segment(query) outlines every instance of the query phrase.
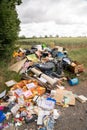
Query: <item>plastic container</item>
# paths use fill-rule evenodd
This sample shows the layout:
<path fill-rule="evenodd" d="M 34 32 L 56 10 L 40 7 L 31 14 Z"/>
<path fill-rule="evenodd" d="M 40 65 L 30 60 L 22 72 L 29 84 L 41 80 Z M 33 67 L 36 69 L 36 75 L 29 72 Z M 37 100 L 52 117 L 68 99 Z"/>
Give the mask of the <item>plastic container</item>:
<path fill-rule="evenodd" d="M 35 45 L 34 47 L 38 49 L 38 50 L 42 50 L 42 45 Z"/>
<path fill-rule="evenodd" d="M 58 58 L 63 58 L 64 56 L 65 55 L 61 52 L 58 52 L 57 54 Z"/>
<path fill-rule="evenodd" d="M 74 79 L 69 79 L 68 81 L 71 86 L 77 85 L 79 82 L 78 78 L 72 78 Z"/>
<path fill-rule="evenodd" d="M 2 123 L 6 118 L 6 116 L 2 113 L 4 112 L 0 111 L 0 123 Z"/>

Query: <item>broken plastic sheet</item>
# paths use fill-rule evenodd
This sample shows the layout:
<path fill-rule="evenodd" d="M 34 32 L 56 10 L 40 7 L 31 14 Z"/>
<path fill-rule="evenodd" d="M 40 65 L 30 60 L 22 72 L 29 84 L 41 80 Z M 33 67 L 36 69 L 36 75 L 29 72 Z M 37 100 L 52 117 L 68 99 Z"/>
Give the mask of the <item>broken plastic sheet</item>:
<path fill-rule="evenodd" d="M 0 98 L 4 97 L 6 94 L 6 90 L 4 90 L 4 91 L 0 93 Z"/>

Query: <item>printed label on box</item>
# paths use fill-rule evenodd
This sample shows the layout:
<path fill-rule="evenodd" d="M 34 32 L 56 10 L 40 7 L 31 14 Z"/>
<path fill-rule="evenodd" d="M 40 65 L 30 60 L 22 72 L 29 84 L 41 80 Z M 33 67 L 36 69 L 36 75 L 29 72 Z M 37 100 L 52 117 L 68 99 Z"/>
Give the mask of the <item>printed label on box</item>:
<path fill-rule="evenodd" d="M 27 97 L 32 96 L 32 92 L 29 90 L 23 93 L 26 98 L 29 98 Z"/>
<path fill-rule="evenodd" d="M 37 86 L 33 83 L 28 83 L 30 84 L 26 84 L 27 88 L 30 89 L 35 87 Z"/>

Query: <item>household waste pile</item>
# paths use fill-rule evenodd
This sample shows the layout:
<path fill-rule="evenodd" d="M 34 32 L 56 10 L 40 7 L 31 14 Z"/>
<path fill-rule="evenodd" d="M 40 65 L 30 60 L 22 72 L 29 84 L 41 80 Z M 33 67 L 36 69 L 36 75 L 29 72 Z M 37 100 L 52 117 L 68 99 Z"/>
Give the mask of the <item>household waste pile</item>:
<path fill-rule="evenodd" d="M 37 127 L 38 130 L 53 130 L 55 121 L 61 116 L 60 112 L 57 108 L 56 110 L 56 105 L 59 105 L 63 107 L 67 107 L 71 105 L 75 106 L 75 99 L 77 99 L 81 102 L 83 102 L 87 101 L 87 98 L 82 95 L 77 96 L 70 91 L 66 90 L 64 86 L 63 85 L 64 80 L 67 80 L 68 82 L 71 86 L 76 85 L 80 82 L 76 76 L 76 74 L 77 75 L 84 71 L 84 69 L 83 65 L 75 61 L 72 61 L 68 56 L 68 54 L 65 48 L 59 46 L 55 46 L 55 48 L 49 48 L 46 46 L 36 45 L 38 46 L 32 46 L 31 49 L 19 49 L 18 52 L 14 52 L 13 57 L 15 57 L 18 61 L 9 68 L 10 71 L 14 71 L 22 75 L 22 80 L 18 82 L 12 80 L 5 82 L 5 86 L 6 85 L 11 88 L 10 89 L 6 95 L 6 90 L 1 93 L 0 96 L 1 100 L 0 101 L 0 120 L 1 126 L 0 124 L 0 129 L 7 129 L 11 127 L 19 127 L 26 123 L 30 123 L 36 121 Z M 64 71 L 72 72 L 75 76 L 74 78 L 66 77 L 65 78 Z M 4 120 L 8 120 L 6 121 L 10 122 L 4 125 Z"/>

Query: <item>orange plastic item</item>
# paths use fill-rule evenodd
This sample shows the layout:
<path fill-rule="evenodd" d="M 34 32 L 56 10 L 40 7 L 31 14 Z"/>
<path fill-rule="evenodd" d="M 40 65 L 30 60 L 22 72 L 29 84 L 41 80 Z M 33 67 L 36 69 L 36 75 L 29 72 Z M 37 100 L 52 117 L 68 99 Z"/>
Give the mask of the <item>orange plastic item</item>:
<path fill-rule="evenodd" d="M 41 95 L 45 93 L 46 89 L 44 87 L 40 86 L 38 82 L 35 80 L 23 80 L 21 81 L 12 87 L 11 90 L 22 89 L 23 93 L 22 95 L 23 95 L 25 100 L 33 98 L 35 95 Z M 18 98 L 18 95 L 15 93 L 16 98 Z M 30 87 L 27 86 L 28 84 L 29 86 Z"/>

